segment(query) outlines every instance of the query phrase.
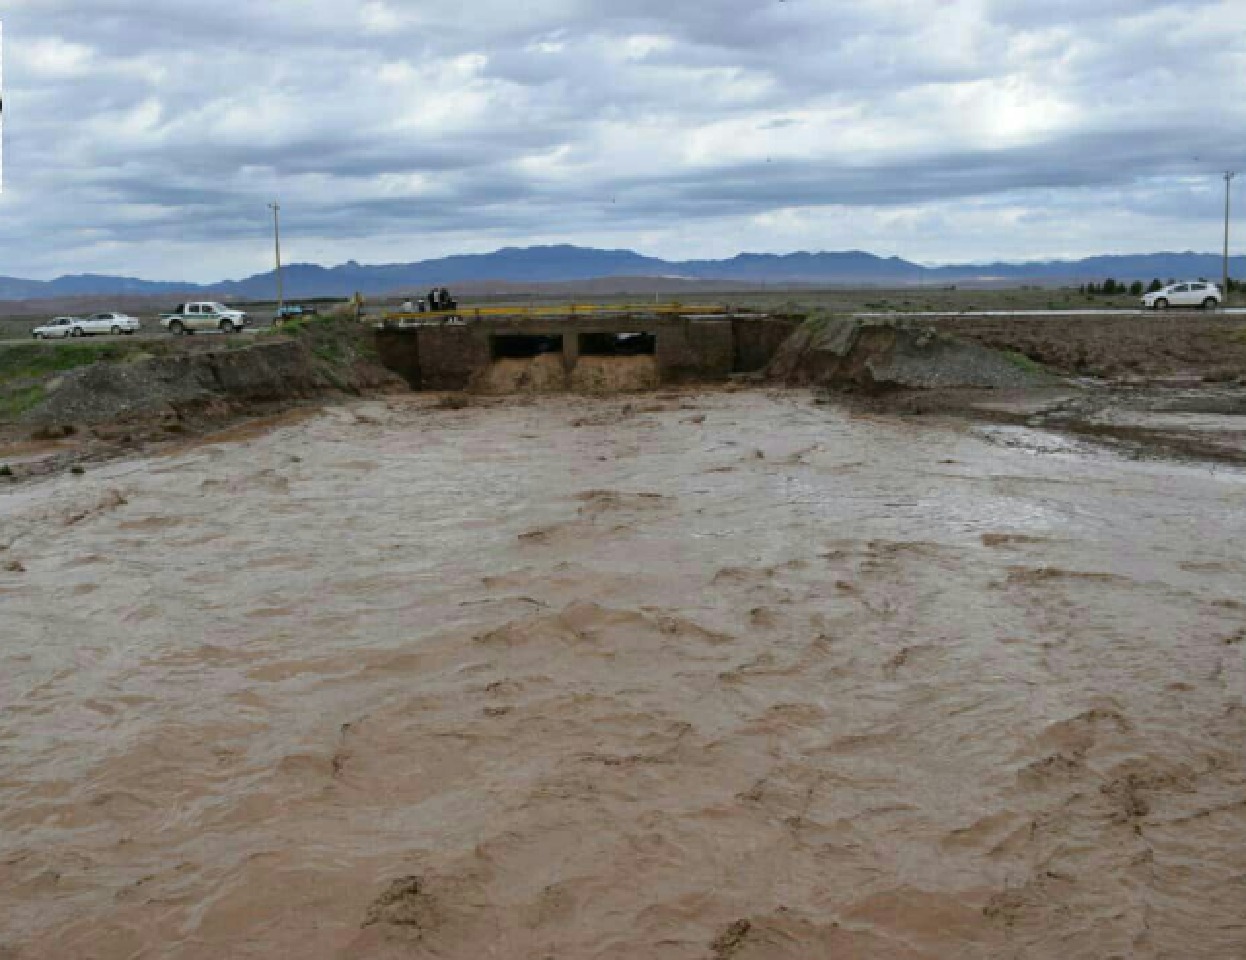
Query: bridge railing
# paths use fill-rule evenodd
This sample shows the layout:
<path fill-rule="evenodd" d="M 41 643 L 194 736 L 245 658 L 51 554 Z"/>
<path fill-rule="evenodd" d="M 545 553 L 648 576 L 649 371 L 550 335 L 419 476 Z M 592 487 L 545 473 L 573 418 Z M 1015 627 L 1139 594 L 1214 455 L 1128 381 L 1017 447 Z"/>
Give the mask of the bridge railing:
<path fill-rule="evenodd" d="M 423 321 L 433 323 L 454 317 L 465 319 L 548 319 L 620 315 L 673 316 L 731 316 L 734 312 L 730 307 L 722 304 L 687 304 L 673 302 L 669 303 L 598 304 L 583 303 L 543 306 L 517 306 L 469 307 L 444 313 L 405 311 L 387 311 L 381 316 L 385 321 Z"/>

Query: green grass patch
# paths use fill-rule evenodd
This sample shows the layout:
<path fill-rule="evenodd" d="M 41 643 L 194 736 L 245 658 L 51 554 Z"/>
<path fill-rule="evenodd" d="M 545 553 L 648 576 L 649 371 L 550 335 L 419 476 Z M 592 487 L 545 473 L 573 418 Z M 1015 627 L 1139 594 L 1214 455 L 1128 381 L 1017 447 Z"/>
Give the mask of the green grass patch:
<path fill-rule="evenodd" d="M 1028 373 L 1043 373 L 1047 369 L 1041 364 L 1025 354 L 1015 351 L 1006 351 L 1004 355 L 1013 365 Z"/>
<path fill-rule="evenodd" d="M 37 385 L 0 395 L 0 419 L 13 419 L 42 402 L 46 396 L 46 392 L 43 387 Z"/>
<path fill-rule="evenodd" d="M 30 343 L 0 347 L 0 384 L 20 380 L 37 379 L 102 361 L 117 361 L 137 351 L 134 345 L 115 343 L 71 343 L 43 344 Z"/>
<path fill-rule="evenodd" d="M 321 328 L 330 327 L 339 323 L 346 322 L 344 318 L 331 312 L 322 314 L 306 315 L 300 317 L 288 318 L 279 325 L 260 332 L 295 337 Z"/>
<path fill-rule="evenodd" d="M 338 342 L 330 340 L 314 344 L 312 350 L 315 356 L 324 362 L 332 365 L 340 363 L 347 359 L 344 346 Z"/>
<path fill-rule="evenodd" d="M 814 336 L 821 334 L 826 328 L 833 318 L 832 314 L 820 311 L 818 311 L 806 317 L 802 325 L 806 329 Z"/>
<path fill-rule="evenodd" d="M 282 321 L 281 326 L 275 326 L 271 328 L 271 333 L 292 337 L 298 336 L 310 323 L 313 318 L 302 317 L 297 318 L 288 318 Z"/>

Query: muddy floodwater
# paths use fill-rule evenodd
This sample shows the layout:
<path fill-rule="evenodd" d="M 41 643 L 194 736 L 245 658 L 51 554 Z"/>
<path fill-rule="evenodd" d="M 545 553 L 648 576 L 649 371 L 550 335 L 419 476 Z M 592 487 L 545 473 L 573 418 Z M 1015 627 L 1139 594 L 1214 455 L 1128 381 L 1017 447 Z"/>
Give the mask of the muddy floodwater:
<path fill-rule="evenodd" d="M 781 958 L 1239 958 L 1246 948 L 1246 474 L 1193 463 L 1133 461 L 1050 435 L 847 413 L 798 393 L 718 393 L 615 399 L 500 400 L 453 410 L 420 396 L 331 408 L 319 416 L 7 491 L 0 498 L 0 951 L 3 960 L 335 958 L 702 960 Z"/>

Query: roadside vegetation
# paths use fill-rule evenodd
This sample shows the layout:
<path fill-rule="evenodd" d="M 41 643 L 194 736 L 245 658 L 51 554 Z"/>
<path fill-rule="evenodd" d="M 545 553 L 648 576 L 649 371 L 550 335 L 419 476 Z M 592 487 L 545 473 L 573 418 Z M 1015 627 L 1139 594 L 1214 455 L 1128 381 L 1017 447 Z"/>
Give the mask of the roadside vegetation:
<path fill-rule="evenodd" d="M 119 361 L 149 348 L 151 344 L 110 341 L 103 343 L 69 341 L 65 342 L 25 343 L 0 348 L 0 387 L 13 382 L 46 376 L 102 361 Z"/>
<path fill-rule="evenodd" d="M 45 388 L 38 385 L 8 391 L 0 390 L 0 420 L 13 419 L 39 404 L 46 396 Z"/>
<path fill-rule="evenodd" d="M 73 341 L 57 343 L 24 343 L 0 347 L 0 419 L 12 419 L 39 404 L 46 396 L 45 382 L 56 375 L 99 362 L 123 362 L 148 353 L 149 344 L 120 342 L 90 343 Z"/>
<path fill-rule="evenodd" d="M 806 314 L 795 304 L 789 304 L 784 307 L 784 313 L 796 316 L 804 315 L 803 326 L 814 336 L 820 334 L 834 317 L 831 313 L 823 310 L 814 310 Z"/>
<path fill-rule="evenodd" d="M 1042 364 L 1025 354 L 1015 350 L 1004 351 L 1004 356 L 1014 365 L 1018 368 L 1027 373 L 1039 374 L 1049 372 L 1047 368 Z"/>

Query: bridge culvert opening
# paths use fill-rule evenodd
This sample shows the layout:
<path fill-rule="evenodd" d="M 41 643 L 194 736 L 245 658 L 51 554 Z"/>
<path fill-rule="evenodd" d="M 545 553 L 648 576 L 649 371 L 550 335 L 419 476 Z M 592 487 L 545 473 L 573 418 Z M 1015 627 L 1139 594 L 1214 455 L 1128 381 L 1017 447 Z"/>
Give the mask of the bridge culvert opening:
<path fill-rule="evenodd" d="M 491 358 L 495 360 L 514 359 L 531 359 L 547 354 L 561 354 L 563 350 L 563 337 L 559 335 L 533 335 L 506 334 L 492 336 L 490 340 Z"/>
<path fill-rule="evenodd" d="M 656 335 L 648 332 L 599 332 L 580 334 L 578 344 L 580 356 L 618 357 L 633 356 L 651 356 L 656 354 Z"/>

